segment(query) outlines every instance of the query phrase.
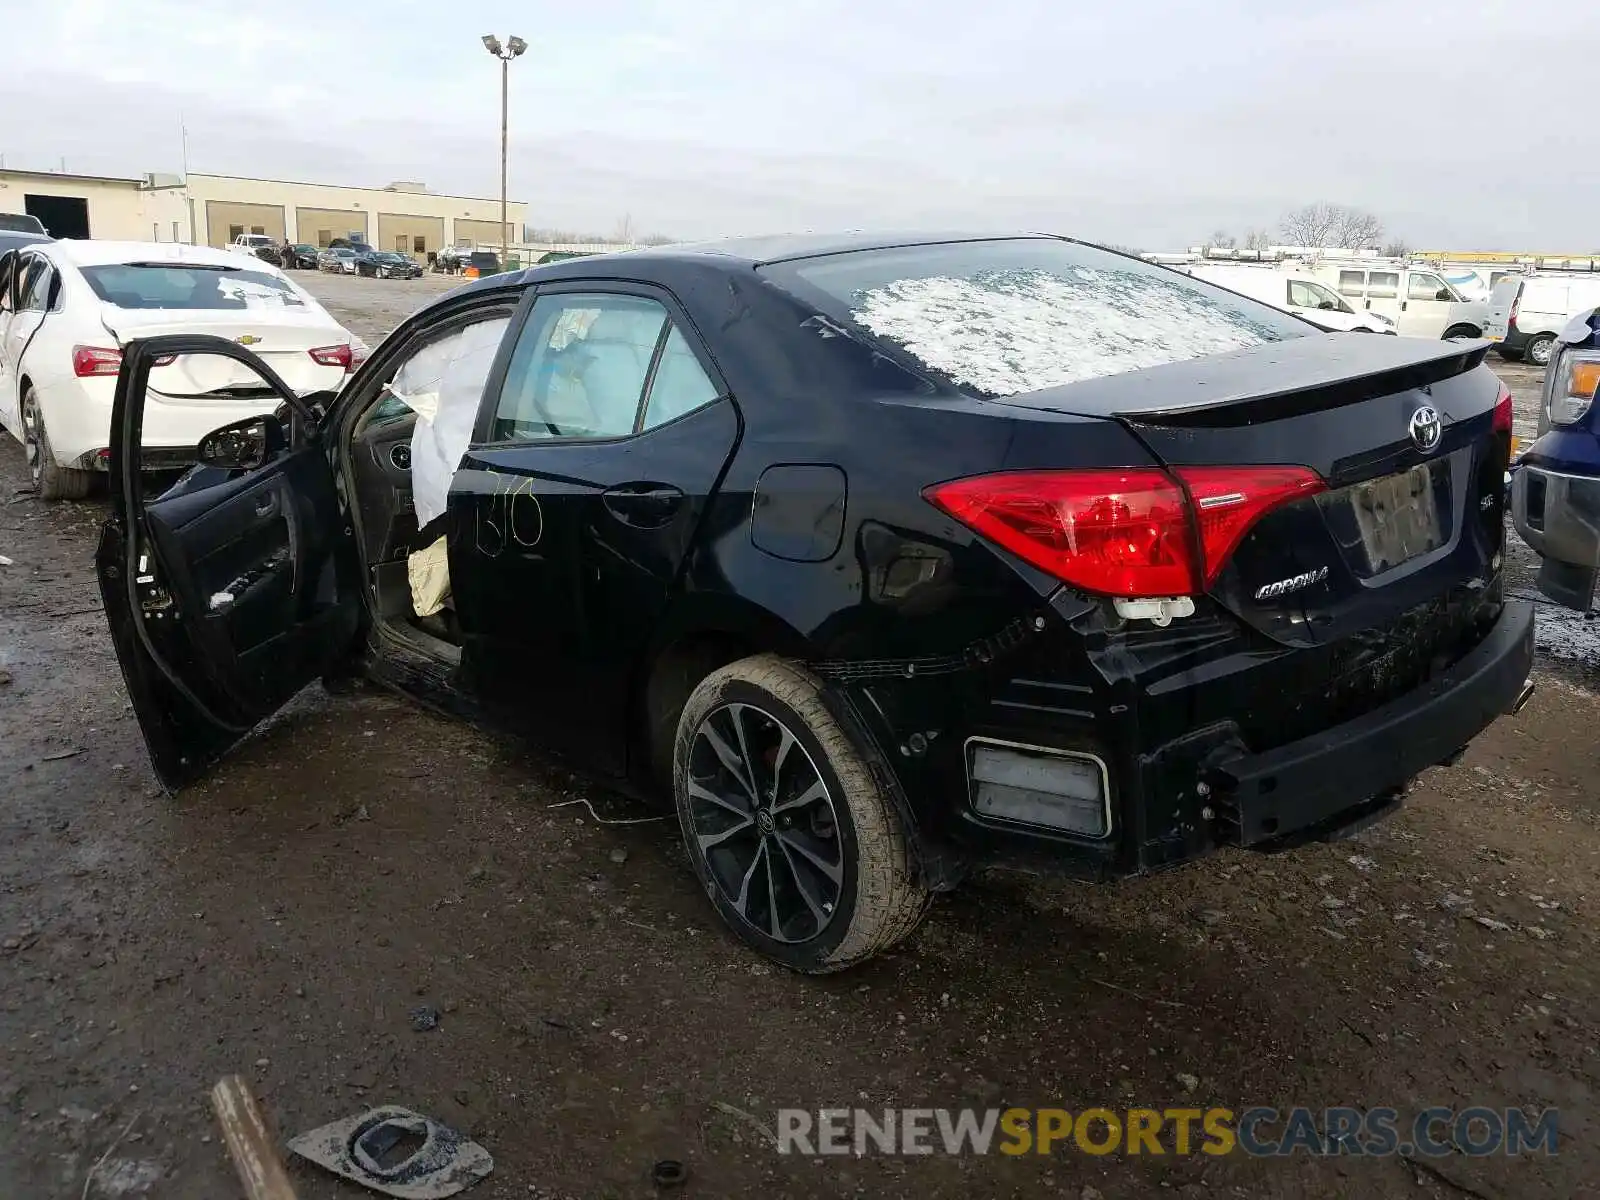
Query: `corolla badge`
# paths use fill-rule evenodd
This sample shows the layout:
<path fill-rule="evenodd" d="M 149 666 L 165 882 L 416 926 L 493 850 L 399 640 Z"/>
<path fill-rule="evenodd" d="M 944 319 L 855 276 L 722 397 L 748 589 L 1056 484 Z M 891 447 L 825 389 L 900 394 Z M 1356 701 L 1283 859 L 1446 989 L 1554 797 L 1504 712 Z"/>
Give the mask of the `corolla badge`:
<path fill-rule="evenodd" d="M 1414 412 L 1409 422 L 1409 432 L 1413 442 L 1419 450 L 1425 453 L 1433 451 L 1439 444 L 1442 434 L 1442 423 L 1439 413 L 1432 406 L 1423 405 Z"/>
<path fill-rule="evenodd" d="M 263 340 L 262 338 L 251 334 L 245 334 L 235 339 L 238 344 L 245 346 L 249 346 L 257 344 Z"/>
<path fill-rule="evenodd" d="M 1255 592 L 1254 597 L 1257 601 L 1275 598 L 1304 588 L 1325 580 L 1329 574 L 1329 567 L 1323 566 L 1316 569 L 1264 585 Z"/>

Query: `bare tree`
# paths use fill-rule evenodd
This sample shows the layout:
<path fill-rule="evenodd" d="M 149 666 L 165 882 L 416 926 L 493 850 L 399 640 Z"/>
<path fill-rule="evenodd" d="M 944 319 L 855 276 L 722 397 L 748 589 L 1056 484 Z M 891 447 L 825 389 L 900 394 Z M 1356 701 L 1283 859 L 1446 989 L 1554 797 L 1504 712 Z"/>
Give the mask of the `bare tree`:
<path fill-rule="evenodd" d="M 1272 243 L 1272 238 L 1268 231 L 1257 228 L 1247 230 L 1243 244 L 1245 249 L 1260 251 L 1268 249 Z"/>
<path fill-rule="evenodd" d="M 1383 235 L 1383 224 L 1376 216 L 1363 210 L 1325 202 L 1317 202 L 1291 211 L 1282 217 L 1281 230 L 1286 242 L 1293 245 L 1322 248 L 1338 247 L 1360 249 L 1375 245 Z"/>
<path fill-rule="evenodd" d="M 633 218 L 630 213 L 625 213 L 619 218 L 615 231 L 611 240 L 620 244 L 631 244 L 634 239 L 635 230 Z"/>
<path fill-rule="evenodd" d="M 1224 230 L 1219 229 L 1213 232 L 1203 245 L 1208 249 L 1230 249 L 1236 247 L 1236 239 Z"/>
<path fill-rule="evenodd" d="M 1406 242 L 1400 239 L 1395 239 L 1390 241 L 1382 247 L 1381 253 L 1386 257 L 1407 258 L 1410 254 L 1410 247 Z"/>

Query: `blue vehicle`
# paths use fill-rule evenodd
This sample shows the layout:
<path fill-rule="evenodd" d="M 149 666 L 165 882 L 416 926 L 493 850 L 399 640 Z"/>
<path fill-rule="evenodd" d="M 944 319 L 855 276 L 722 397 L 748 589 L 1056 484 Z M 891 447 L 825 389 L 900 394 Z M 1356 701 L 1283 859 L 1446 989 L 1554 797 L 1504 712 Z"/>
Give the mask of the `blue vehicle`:
<path fill-rule="evenodd" d="M 1512 480 L 1512 514 L 1517 532 L 1542 558 L 1537 585 L 1544 596 L 1585 613 L 1593 606 L 1600 561 L 1600 409 L 1594 404 L 1600 381 L 1600 312 L 1599 308 L 1576 315 L 1559 334 L 1545 376 L 1536 439 L 1518 461 Z"/>

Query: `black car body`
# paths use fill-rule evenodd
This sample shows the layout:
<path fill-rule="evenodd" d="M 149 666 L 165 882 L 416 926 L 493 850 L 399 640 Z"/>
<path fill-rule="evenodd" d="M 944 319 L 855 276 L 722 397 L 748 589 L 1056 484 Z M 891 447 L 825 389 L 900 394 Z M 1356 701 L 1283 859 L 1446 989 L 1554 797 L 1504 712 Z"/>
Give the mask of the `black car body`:
<path fill-rule="evenodd" d="M 152 358 L 202 349 L 251 362 L 249 351 L 209 340 L 157 338 L 127 347 L 114 418 L 114 508 L 98 557 L 108 617 L 158 774 L 172 787 L 193 779 L 248 728 L 316 675 L 358 669 L 435 705 L 526 734 L 637 792 L 673 791 L 693 867 L 728 925 L 765 954 L 804 970 L 835 970 L 891 944 L 914 926 L 926 898 L 983 862 L 1031 863 L 1103 879 L 1167 868 L 1224 845 L 1273 848 L 1348 831 L 1392 809 L 1418 772 L 1446 760 L 1524 696 L 1533 652 L 1530 607 L 1503 599 L 1501 482 L 1509 449 L 1510 396 L 1482 363 L 1487 344 L 1330 334 L 1252 301 L 1135 259 L 1059 238 L 884 240 L 860 236 L 682 246 L 553 264 L 460 287 L 395 330 L 325 413 L 285 394 L 285 420 L 245 430 L 250 469 L 207 473 L 149 501 L 138 494 L 138 429 Z M 475 412 L 437 521 L 423 507 L 420 425 L 402 403 L 413 362 L 481 332 L 481 372 L 463 385 Z M 409 615 L 407 556 L 444 531 L 454 617 L 443 626 Z"/>
<path fill-rule="evenodd" d="M 285 256 L 288 260 L 282 264 L 286 269 L 305 269 L 314 270 L 318 268 L 320 253 L 318 247 L 309 244 L 299 243 L 289 246 Z"/>
<path fill-rule="evenodd" d="M 405 279 L 418 278 L 423 274 L 422 269 L 411 256 L 391 251 L 369 251 L 358 256 L 356 261 L 357 273 L 364 276 Z"/>

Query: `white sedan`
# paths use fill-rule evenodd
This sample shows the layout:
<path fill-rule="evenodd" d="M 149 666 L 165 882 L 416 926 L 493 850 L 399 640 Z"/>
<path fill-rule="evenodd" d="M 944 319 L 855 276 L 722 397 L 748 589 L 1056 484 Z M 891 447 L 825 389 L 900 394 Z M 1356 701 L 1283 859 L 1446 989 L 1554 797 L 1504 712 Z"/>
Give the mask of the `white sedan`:
<path fill-rule="evenodd" d="M 111 413 L 122 348 L 133 339 L 160 334 L 215 334 L 251 347 L 297 394 L 339 389 L 367 348 L 277 267 L 227 251 L 172 243 L 131 243 L 65 240 L 26 246 L 0 256 L 0 423 L 23 443 L 37 495 L 42 499 L 81 499 L 108 465 Z M 191 466 L 200 437 L 231 420 L 273 411 L 280 402 L 262 380 L 220 355 L 188 355 L 159 362 L 152 372 L 143 430 L 145 468 L 168 471 Z"/>

